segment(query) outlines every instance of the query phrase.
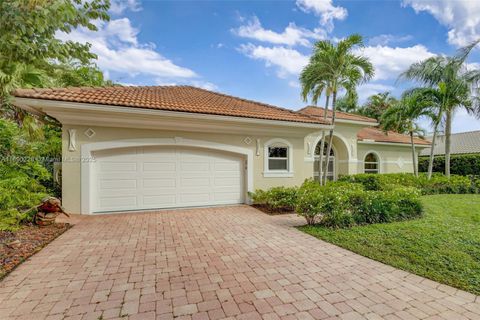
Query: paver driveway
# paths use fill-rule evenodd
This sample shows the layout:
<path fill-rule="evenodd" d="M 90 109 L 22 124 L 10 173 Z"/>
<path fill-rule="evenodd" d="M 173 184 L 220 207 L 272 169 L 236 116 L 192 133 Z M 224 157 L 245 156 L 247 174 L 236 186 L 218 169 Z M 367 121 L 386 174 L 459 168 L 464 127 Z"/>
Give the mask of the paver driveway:
<path fill-rule="evenodd" d="M 298 231 L 291 227 L 304 221 L 292 215 L 271 217 L 246 206 L 228 207 L 85 217 L 75 226 L 9 275 L 0 285 L 0 317 L 20 319 L 107 319 L 111 318 L 150 319 L 217 319 L 229 317 L 239 319 L 322 319 L 326 318 L 357 319 L 414 319 L 419 318 L 480 319 L 480 298 L 373 261 L 316 239 Z"/>

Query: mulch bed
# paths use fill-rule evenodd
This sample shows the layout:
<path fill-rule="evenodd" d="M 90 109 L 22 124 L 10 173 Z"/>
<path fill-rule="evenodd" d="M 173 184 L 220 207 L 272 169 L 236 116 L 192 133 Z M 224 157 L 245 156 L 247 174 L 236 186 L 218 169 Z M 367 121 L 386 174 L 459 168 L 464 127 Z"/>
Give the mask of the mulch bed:
<path fill-rule="evenodd" d="M 18 265 L 37 252 L 71 227 L 71 225 L 67 223 L 56 223 L 48 226 L 40 227 L 32 224 L 24 225 L 15 231 L 0 231 L 0 279 L 2 279 Z"/>
<path fill-rule="evenodd" d="M 290 210 L 278 209 L 273 209 L 268 206 L 262 205 L 254 204 L 251 206 L 267 214 L 272 215 L 289 214 L 296 213 Z"/>

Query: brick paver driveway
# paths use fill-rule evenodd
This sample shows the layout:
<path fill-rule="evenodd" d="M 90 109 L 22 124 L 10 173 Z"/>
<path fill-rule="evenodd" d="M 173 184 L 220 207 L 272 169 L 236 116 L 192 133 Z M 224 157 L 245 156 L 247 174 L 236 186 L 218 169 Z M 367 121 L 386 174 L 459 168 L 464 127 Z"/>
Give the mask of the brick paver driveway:
<path fill-rule="evenodd" d="M 0 317 L 20 319 L 107 319 L 111 318 L 132 319 L 213 319 L 227 318 L 246 319 L 319 319 L 329 318 L 354 319 L 480 319 L 480 297 L 469 294 L 384 265 L 323 242 L 298 231 L 291 226 L 304 222 L 293 215 L 271 217 L 245 206 L 83 217 L 79 223 L 9 275 L 0 285 Z"/>

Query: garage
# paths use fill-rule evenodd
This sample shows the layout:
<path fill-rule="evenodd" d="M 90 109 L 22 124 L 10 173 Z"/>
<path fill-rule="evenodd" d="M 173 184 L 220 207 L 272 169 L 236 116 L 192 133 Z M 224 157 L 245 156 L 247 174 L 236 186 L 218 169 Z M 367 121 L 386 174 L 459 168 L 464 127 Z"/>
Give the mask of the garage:
<path fill-rule="evenodd" d="M 104 212 L 183 207 L 236 204 L 245 202 L 245 189 L 244 184 L 245 158 L 241 155 L 218 150 L 190 147 L 168 146 L 146 146 L 142 147 L 119 148 L 94 151 L 91 155 L 96 159 L 91 171 L 92 183 L 92 196 L 91 203 L 93 212 Z"/>

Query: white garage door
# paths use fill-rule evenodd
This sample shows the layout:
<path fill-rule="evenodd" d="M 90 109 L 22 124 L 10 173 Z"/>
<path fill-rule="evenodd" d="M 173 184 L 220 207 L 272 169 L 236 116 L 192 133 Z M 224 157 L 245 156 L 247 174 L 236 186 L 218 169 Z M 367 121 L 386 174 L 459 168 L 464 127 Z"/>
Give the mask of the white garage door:
<path fill-rule="evenodd" d="M 244 203 L 244 162 L 243 157 L 224 152 L 204 149 L 173 147 L 142 147 L 140 148 L 126 148 L 98 151 L 93 154 L 96 160 L 93 172 L 94 178 L 93 189 L 93 212 L 100 212 L 198 206 Z"/>

